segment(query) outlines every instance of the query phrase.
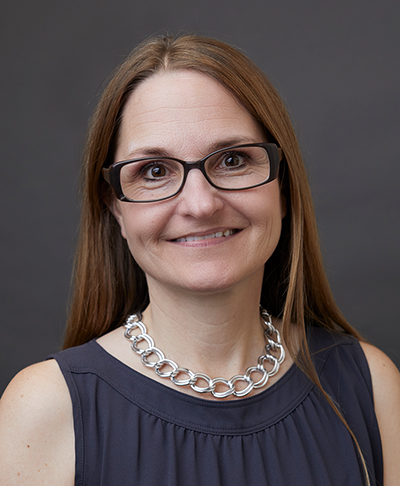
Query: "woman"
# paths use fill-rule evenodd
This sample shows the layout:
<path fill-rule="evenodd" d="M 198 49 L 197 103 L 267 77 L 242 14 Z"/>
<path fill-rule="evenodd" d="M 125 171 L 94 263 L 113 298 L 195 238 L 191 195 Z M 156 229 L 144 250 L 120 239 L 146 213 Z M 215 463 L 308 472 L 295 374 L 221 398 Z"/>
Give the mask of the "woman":
<path fill-rule="evenodd" d="M 84 484 L 245 485 L 260 484 L 287 485 L 381 484 L 394 485 L 399 478 L 400 384 L 398 371 L 385 355 L 364 341 L 344 319 L 333 300 L 321 262 L 310 192 L 294 131 L 278 95 L 262 73 L 242 54 L 219 41 L 193 36 L 177 38 L 153 38 L 138 47 L 113 75 L 94 116 L 85 154 L 82 227 L 75 272 L 75 287 L 64 351 L 21 372 L 11 383 L 1 402 L 1 458 L 6 484 Z"/>

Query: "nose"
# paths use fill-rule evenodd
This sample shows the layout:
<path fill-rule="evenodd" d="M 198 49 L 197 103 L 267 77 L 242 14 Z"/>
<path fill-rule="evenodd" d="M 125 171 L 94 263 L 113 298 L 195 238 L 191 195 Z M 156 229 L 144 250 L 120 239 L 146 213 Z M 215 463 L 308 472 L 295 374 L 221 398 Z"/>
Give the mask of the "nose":
<path fill-rule="evenodd" d="M 191 215 L 197 219 L 204 220 L 209 219 L 216 212 L 223 207 L 223 200 L 221 197 L 221 191 L 210 185 L 200 170 L 196 169 L 193 169 L 189 171 L 184 187 L 177 198 L 179 209 L 180 212 L 185 215 Z"/>

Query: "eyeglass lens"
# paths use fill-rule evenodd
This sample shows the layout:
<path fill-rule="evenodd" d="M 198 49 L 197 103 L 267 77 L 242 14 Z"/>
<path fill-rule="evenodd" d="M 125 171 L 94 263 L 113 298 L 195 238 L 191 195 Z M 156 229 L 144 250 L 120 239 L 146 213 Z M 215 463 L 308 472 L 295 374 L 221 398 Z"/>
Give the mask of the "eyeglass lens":
<path fill-rule="evenodd" d="M 270 162 L 267 150 L 262 147 L 252 146 L 237 147 L 219 151 L 211 155 L 205 160 L 204 166 L 208 179 L 217 187 L 223 189 L 243 189 L 258 185 L 268 180 L 270 173 Z M 166 198 L 178 192 L 184 179 L 184 165 L 177 160 L 160 157 L 152 159 L 134 161 L 121 167 L 120 179 L 121 187 L 125 196 L 132 200 L 141 201 L 148 201 Z"/>

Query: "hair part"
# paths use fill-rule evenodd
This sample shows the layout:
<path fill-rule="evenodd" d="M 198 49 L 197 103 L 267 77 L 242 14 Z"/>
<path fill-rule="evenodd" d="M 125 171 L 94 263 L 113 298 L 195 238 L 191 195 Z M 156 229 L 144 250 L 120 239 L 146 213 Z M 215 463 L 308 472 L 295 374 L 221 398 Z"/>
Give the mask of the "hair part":
<path fill-rule="evenodd" d="M 276 249 L 265 265 L 261 299 L 261 305 L 283 321 L 283 337 L 296 363 L 318 387 L 347 428 L 358 446 L 357 440 L 331 398 L 323 390 L 312 362 L 306 339 L 306 325 L 311 324 L 346 333 L 361 339 L 360 334 L 347 323 L 335 302 L 324 270 L 310 188 L 295 132 L 280 96 L 261 70 L 238 50 L 217 40 L 193 35 L 185 35 L 177 38 L 165 36 L 151 38 L 138 46 L 115 71 L 99 102 L 92 119 L 83 161 L 82 176 L 82 215 L 79 239 L 74 268 L 74 284 L 64 348 L 84 343 L 120 326 L 129 314 L 145 309 L 149 302 L 148 290 L 144 273 L 135 262 L 121 233 L 119 225 L 109 209 L 114 197 L 109 186 L 102 177 L 101 168 L 113 164 L 124 107 L 130 95 L 138 85 L 155 74 L 162 71 L 193 70 L 211 77 L 221 83 L 248 111 L 264 127 L 267 138 L 282 148 L 284 156 L 279 175 L 282 194 L 286 201 L 287 212 L 283 220 L 281 237 Z M 300 336 L 300 350 L 288 330 L 291 323 L 298 325 Z"/>
<path fill-rule="evenodd" d="M 113 163 L 123 111 L 129 96 L 140 83 L 161 71 L 193 70 L 211 77 L 219 82 L 240 101 L 249 112 L 264 128 L 268 138 L 282 148 L 285 157 L 280 169 L 280 184 L 287 208 L 279 244 L 271 258 L 266 262 L 261 304 L 283 319 L 284 327 L 292 321 L 303 327 L 305 322 L 311 321 L 332 329 L 339 329 L 360 338 L 357 332 L 346 322 L 335 303 L 323 267 L 310 189 L 295 133 L 285 108 L 277 92 L 262 72 L 245 56 L 236 49 L 219 41 L 199 36 L 186 35 L 175 39 L 167 36 L 150 38 L 135 49 L 114 73 L 100 100 L 92 119 L 83 161 L 82 214 L 80 233 L 74 272 L 74 288 L 66 337 L 65 347 L 83 343 L 121 325 L 127 314 L 143 309 L 148 303 L 148 294 L 144 274 L 133 259 L 116 221 L 109 208 L 114 198 L 110 187 L 103 179 L 100 169 Z M 290 349 L 290 335 L 285 337 Z"/>

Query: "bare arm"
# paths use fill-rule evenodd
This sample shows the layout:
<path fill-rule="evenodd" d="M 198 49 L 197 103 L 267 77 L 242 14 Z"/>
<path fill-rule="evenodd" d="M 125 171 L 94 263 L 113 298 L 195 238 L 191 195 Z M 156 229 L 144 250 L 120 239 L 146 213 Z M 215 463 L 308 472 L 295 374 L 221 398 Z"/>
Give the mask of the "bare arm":
<path fill-rule="evenodd" d="M 31 366 L 18 374 L 9 385 L 0 401 L 0 466 L 2 485 L 9 486 L 17 484 L 23 486 L 47 485 L 70 486 L 74 484 L 75 465 L 74 436 L 71 400 L 67 386 L 56 362 L 52 360 Z"/>
<path fill-rule="evenodd" d="M 374 396 L 375 410 L 379 426 L 382 441 L 384 465 L 384 486 L 395 486 L 399 484 L 400 472 L 400 374 L 394 364 L 383 352 L 371 345 L 366 343 L 360 343 L 363 349 L 367 359 L 371 372 Z"/>

